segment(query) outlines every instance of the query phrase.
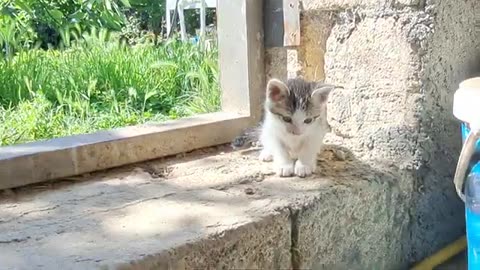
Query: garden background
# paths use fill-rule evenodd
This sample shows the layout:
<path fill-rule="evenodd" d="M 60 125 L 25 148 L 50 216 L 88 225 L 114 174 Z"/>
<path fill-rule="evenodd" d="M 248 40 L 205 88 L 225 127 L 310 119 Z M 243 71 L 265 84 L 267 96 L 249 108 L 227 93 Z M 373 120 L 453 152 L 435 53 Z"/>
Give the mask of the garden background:
<path fill-rule="evenodd" d="M 207 35 L 199 42 L 194 38 L 188 42 L 181 42 L 178 34 L 178 24 L 174 24 L 174 31 L 166 34 L 165 21 L 165 0 L 0 0 L 0 146 L 9 145 L 75 134 L 88 133 L 100 130 L 143 123 L 151 121 L 157 122 L 202 113 L 218 111 L 220 106 L 215 20 L 215 8 L 207 11 Z M 189 36 L 195 37 L 199 27 L 199 11 L 186 9 L 186 23 Z M 207 38 L 212 46 L 204 46 Z"/>

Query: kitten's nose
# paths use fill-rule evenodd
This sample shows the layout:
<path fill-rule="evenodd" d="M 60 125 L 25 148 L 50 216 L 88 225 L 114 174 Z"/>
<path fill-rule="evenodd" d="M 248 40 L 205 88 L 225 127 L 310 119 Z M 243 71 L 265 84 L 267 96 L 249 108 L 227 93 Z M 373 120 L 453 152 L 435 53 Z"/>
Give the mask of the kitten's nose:
<path fill-rule="evenodd" d="M 299 135 L 301 134 L 299 129 L 296 127 L 294 127 L 290 129 L 290 133 L 294 135 Z"/>

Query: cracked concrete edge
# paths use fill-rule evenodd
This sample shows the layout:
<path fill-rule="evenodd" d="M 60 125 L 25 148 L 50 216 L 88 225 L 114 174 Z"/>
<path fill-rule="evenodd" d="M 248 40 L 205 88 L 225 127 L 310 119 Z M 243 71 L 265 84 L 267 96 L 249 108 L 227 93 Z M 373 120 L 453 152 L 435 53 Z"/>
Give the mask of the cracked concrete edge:
<path fill-rule="evenodd" d="M 410 196 L 402 193 L 396 185 L 382 184 L 378 186 L 369 186 L 359 190 L 354 194 L 347 192 L 339 193 L 338 197 L 349 196 L 344 200 L 328 200 L 321 204 L 317 203 L 299 211 L 296 225 L 298 231 L 297 240 L 298 257 L 297 261 L 301 262 L 297 269 L 406 269 L 408 265 L 407 259 L 404 255 L 409 233 L 409 226 L 408 209 L 411 202 Z M 335 209 L 335 211 L 326 211 L 326 209 Z"/>
<path fill-rule="evenodd" d="M 205 239 L 198 239 L 197 241 L 184 244 L 180 246 L 155 255 L 150 255 L 145 258 L 126 263 L 113 266 L 112 268 L 121 270 L 176 269 L 290 269 L 291 263 L 290 217 L 288 212 L 280 211 L 274 214 L 263 217 L 256 221 L 234 228 L 229 229 Z"/>
<path fill-rule="evenodd" d="M 212 236 L 207 239 L 199 239 L 164 252 L 114 267 L 121 270 L 160 269 L 368 269 L 402 269 L 406 267 L 406 258 L 402 257 L 409 221 L 407 211 L 410 198 L 401 193 L 395 182 L 394 175 L 380 174 L 371 176 L 379 181 L 352 183 L 347 186 L 336 186 L 330 189 L 308 193 L 304 196 L 290 201 L 288 205 L 277 208 L 273 214 L 264 216 L 257 220 Z M 385 177 L 390 180 L 384 182 Z"/>

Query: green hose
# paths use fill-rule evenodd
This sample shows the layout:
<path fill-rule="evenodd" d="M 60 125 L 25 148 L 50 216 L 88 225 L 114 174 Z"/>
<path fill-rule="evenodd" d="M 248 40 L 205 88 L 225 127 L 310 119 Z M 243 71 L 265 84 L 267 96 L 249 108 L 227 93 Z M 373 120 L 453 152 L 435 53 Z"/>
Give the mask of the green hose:
<path fill-rule="evenodd" d="M 465 250 L 467 245 L 465 236 L 464 236 L 449 245 L 438 251 L 438 252 L 422 261 L 414 266 L 411 270 L 431 270 L 447 261 L 464 250 Z"/>

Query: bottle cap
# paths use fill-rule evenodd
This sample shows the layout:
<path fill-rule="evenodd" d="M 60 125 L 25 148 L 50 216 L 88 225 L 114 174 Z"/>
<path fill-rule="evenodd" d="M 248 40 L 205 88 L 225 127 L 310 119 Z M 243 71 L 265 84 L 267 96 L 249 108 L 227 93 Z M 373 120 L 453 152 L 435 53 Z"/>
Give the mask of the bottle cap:
<path fill-rule="evenodd" d="M 453 113 L 456 118 L 460 120 L 469 124 L 471 129 L 480 129 L 480 77 L 476 77 L 474 78 L 468 79 L 460 83 L 459 88 L 454 94 L 453 109 Z"/>

